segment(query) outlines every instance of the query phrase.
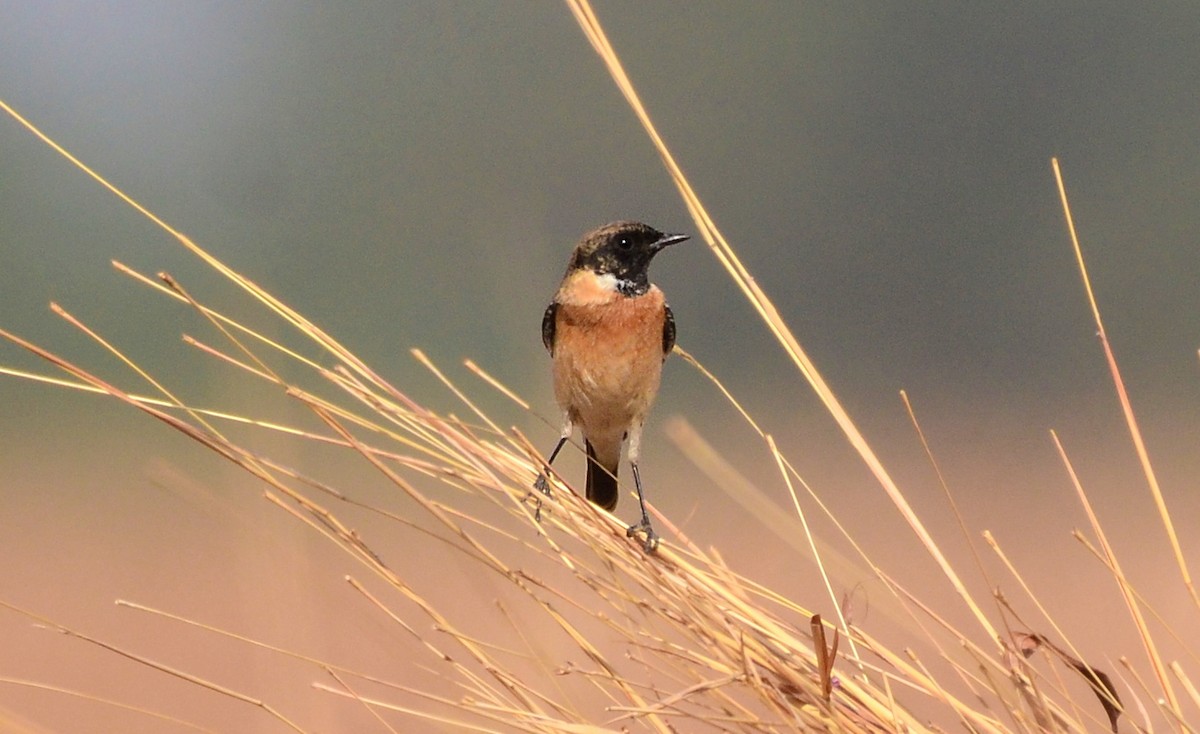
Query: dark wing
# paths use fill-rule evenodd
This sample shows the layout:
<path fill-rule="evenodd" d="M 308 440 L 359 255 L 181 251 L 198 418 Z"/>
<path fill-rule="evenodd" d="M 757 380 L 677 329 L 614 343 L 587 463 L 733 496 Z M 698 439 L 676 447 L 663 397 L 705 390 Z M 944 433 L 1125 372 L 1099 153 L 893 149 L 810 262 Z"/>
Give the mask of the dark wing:
<path fill-rule="evenodd" d="M 554 345 L 556 325 L 556 314 L 558 307 L 558 302 L 551 302 L 545 311 L 542 322 L 542 341 L 547 350 L 553 355 Z"/>
<path fill-rule="evenodd" d="M 676 340 L 676 326 L 672 311 L 669 306 L 664 306 L 665 312 L 664 316 L 663 335 L 663 356 L 664 360 L 672 350 Z"/>

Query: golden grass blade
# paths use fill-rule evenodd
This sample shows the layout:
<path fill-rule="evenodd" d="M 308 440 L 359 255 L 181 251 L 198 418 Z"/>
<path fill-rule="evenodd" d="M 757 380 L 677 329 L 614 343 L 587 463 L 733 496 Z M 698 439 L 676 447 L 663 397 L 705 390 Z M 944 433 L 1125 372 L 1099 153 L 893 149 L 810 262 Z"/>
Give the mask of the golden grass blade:
<path fill-rule="evenodd" d="M 1054 631 L 1057 637 L 1065 642 L 1075 656 L 1082 657 L 1081 653 L 1073 644 L 1070 638 L 1042 603 L 1040 599 L 1008 556 L 990 531 L 984 531 L 983 536 L 985 540 L 1010 574 L 1016 581 L 1029 600 L 1034 604 L 1038 611 Z M 1007 609 L 1012 610 L 1005 602 L 1001 602 Z"/>
<path fill-rule="evenodd" d="M 1108 719 L 1109 728 L 1116 734 L 1117 729 L 1117 719 L 1124 710 L 1123 706 L 1107 672 L 1086 664 L 1078 656 L 1078 652 L 1069 640 L 1064 640 L 1075 654 L 1071 654 L 1043 635 L 1033 632 L 1012 632 L 1011 638 L 1023 657 L 1027 659 L 1040 650 L 1046 652 L 1050 660 L 1059 662 L 1084 679 L 1100 703 Z M 1056 693 L 1068 699 L 1075 716 L 1069 717 L 1053 702 L 1044 696 L 1033 679 L 1033 669 L 1026 665 L 1022 668 L 1029 676 L 1027 683 L 1035 692 L 1038 702 L 1048 710 L 1052 710 L 1059 721 L 1067 723 L 1087 720 L 1100 722 L 1092 707 L 1082 707 L 1069 692 L 1057 666 L 1051 666 Z M 996 597 L 1003 609 L 1025 629 L 1032 630 L 1036 626 L 1023 621 L 1016 611 L 998 591 Z M 1039 610 L 1057 628 L 1038 602 Z M 1008 559 L 1003 557 L 1011 572 L 1016 573 Z M 1083 726 L 1071 723 L 1071 728 L 1083 731 Z M 1024 586 L 1024 582 L 1018 575 L 1018 581 Z"/>
<path fill-rule="evenodd" d="M 135 362 L 110 342 L 88 327 L 58 304 L 53 302 L 50 305 L 53 312 L 84 333 L 107 350 L 166 397 L 175 406 L 187 411 L 189 410 L 182 401 L 162 384 L 145 371 Z M 220 437 L 219 433 L 201 414 L 188 412 L 192 418 L 202 425 L 207 430 Z"/>
<path fill-rule="evenodd" d="M 471 359 L 466 359 L 463 364 L 481 379 L 514 402 L 525 411 L 531 411 L 531 405 L 521 398 L 513 391 L 505 386 L 497 379 L 484 370 Z"/>
<path fill-rule="evenodd" d="M 338 372 L 331 372 L 275 341 L 200 303 L 189 294 L 170 276 L 161 273 L 157 282 L 113 260 L 113 265 L 120 271 L 161 292 L 190 305 L 208 319 L 223 334 L 259 366 L 256 368 L 186 335 L 184 341 L 206 352 L 257 376 L 285 387 L 296 396 L 310 403 L 319 403 L 332 413 L 357 424 L 386 434 L 391 438 L 411 447 L 439 458 L 429 447 L 385 430 L 373 423 L 328 402 L 289 386 L 225 327 L 232 327 L 317 371 L 345 390 L 349 390 L 364 398 L 370 391 L 359 383 L 355 383 L 353 388 L 337 376 Z M 383 399 L 372 395 L 368 403 L 376 409 Z M 425 431 L 423 437 L 437 445 L 437 437 Z M 416 427 L 421 436 L 420 426 L 411 422 L 400 422 L 410 428 Z M 398 408 L 389 415 L 396 416 L 403 412 Z M 336 439 L 327 438 L 323 440 L 339 443 Z"/>
<path fill-rule="evenodd" d="M 841 629 L 848 630 L 848 626 L 821 554 L 802 507 L 797 496 L 787 468 L 772 436 L 768 433 L 766 440 L 786 486 L 812 555 L 821 576 L 832 606 L 837 613 Z M 814 642 L 818 656 L 818 668 L 822 673 L 823 682 L 827 675 L 828 669 L 832 667 L 832 661 L 826 661 L 826 647 L 823 638 Z M 812 615 L 817 620 L 819 625 L 820 615 Z"/>
<path fill-rule="evenodd" d="M 451 655 L 443 651 L 414 629 L 396 613 L 370 592 L 358 581 L 350 576 L 345 576 L 347 583 L 390 619 L 421 643 L 444 663 L 448 663 L 467 682 L 474 686 L 473 691 L 485 699 L 498 703 L 503 701 L 503 697 L 499 690 L 489 684 L 480 677 L 462 665 Z M 405 586 L 404 594 L 424 608 L 427 604 L 421 597 L 412 598 L 416 595 Z M 452 638 L 456 635 L 452 629 L 447 631 Z"/>
<path fill-rule="evenodd" d="M 156 408 L 177 409 L 244 426 L 251 426 L 319 443 L 350 448 L 347 441 L 303 429 L 210 408 L 200 408 L 196 405 L 176 403 L 131 392 L 126 395 L 131 402 L 149 405 Z M 0 366 L 0 373 L 30 381 L 98 395 L 111 395 L 103 387 L 12 368 Z M 364 445 L 364 449 L 380 457 L 431 476 L 438 474 L 437 465 L 377 447 Z M 428 451 L 426 448 L 350 413 L 331 403 L 319 402 L 325 407 L 340 415 L 343 420 L 352 420 L 365 427 L 374 429 L 388 438 L 421 451 Z M 300 481 L 311 482 L 264 457 L 257 457 L 259 461 Z M 320 486 L 323 492 L 336 495 L 339 499 L 348 499 L 340 493 L 332 492 L 328 487 Z M 317 403 L 317 398 L 298 391 L 297 396 Z M 214 351 L 221 359 L 233 362 L 232 357 Z M 239 362 L 238 367 L 252 368 Z M 207 351 L 212 348 L 199 347 Z"/>
<path fill-rule="evenodd" d="M 676 344 L 673 351 L 696 369 L 711 382 L 713 383 L 726 399 L 739 413 L 743 418 L 759 436 L 765 436 L 765 433 L 753 419 L 741 404 L 715 375 L 704 366 L 699 360 Z"/>
<path fill-rule="evenodd" d="M 379 417 L 399 429 L 399 433 L 333 403 L 292 388 L 290 394 L 305 401 L 314 412 L 322 412 L 346 422 L 382 435 L 426 456 L 431 460 L 453 465 L 456 470 L 464 471 L 470 468 L 468 463 L 464 462 L 446 439 L 430 426 L 423 416 L 408 407 L 403 407 L 371 391 L 370 387 L 357 380 L 352 374 L 338 370 L 334 372 L 322 371 L 322 375 L 327 377 Z"/>
<path fill-rule="evenodd" d="M 9 341 L 44 359 L 107 394 L 132 405 L 203 444 L 213 449 L 236 463 L 241 463 L 236 453 L 227 451 L 225 445 L 208 434 L 195 427 L 144 402 L 140 402 L 125 392 L 66 360 L 4 329 L 0 329 L 0 337 Z"/>
<path fill-rule="evenodd" d="M 806 533 L 800 522 L 778 512 L 779 506 L 743 476 L 682 417 L 672 417 L 666 422 L 665 429 L 668 436 L 690 460 L 718 486 L 784 543 L 806 557 L 812 557 L 810 547 L 798 538 Z M 834 577 L 842 579 L 862 579 L 870 576 L 883 577 L 883 573 L 858 542 L 807 483 L 798 474 L 781 453 L 775 452 L 775 457 L 786 465 L 790 476 L 796 479 L 867 565 L 863 567 L 831 545 L 814 536 L 825 566 L 831 569 Z M 888 618 L 910 632 L 919 633 L 920 629 L 904 611 L 894 604 L 882 604 L 878 606 Z M 841 605 L 835 600 L 842 629 L 850 643 L 850 657 L 861 665 L 862 661 Z M 809 617 L 812 612 L 806 609 L 797 609 L 796 613 Z"/>
<path fill-rule="evenodd" d="M 985 713 L 974 709 L 946 691 L 942 691 L 935 681 L 929 679 L 921 669 L 913 665 L 906 655 L 899 655 L 872 638 L 863 631 L 856 629 L 863 643 L 892 669 L 892 674 L 884 681 L 898 681 L 914 687 L 931 696 L 935 696 L 950 708 L 951 712 L 968 720 L 973 730 L 990 734 L 1007 734 L 1003 724 Z M 867 703 L 873 707 L 878 706 L 877 715 L 883 716 L 885 711 L 893 725 L 893 731 L 902 731 L 920 726 L 914 717 L 896 704 L 895 700 L 890 694 L 871 697 Z"/>
<path fill-rule="evenodd" d="M 1178 729 L 1186 734 L 1195 734 L 1197 730 L 1184 719 L 1179 711 L 1168 706 L 1166 702 L 1162 699 L 1158 699 L 1157 702 L 1167 719 L 1176 725 Z"/>
<path fill-rule="evenodd" d="M 213 409 L 201 408 L 191 405 L 183 405 L 170 401 L 129 392 L 128 396 L 131 401 L 160 408 L 185 410 L 190 414 L 194 413 L 231 422 L 253 426 L 310 440 L 345 446 L 345 442 L 285 425 L 230 413 Z M 90 384 L 0 366 L 0 373 L 27 380 L 99 395 L 109 395 L 108 391 Z M 397 458 L 393 453 L 390 458 Z"/>
<path fill-rule="evenodd" d="M 1172 548 L 1185 586 L 1197 611 L 1200 611 L 1200 596 L 1193 582 L 1172 520 L 1156 476 L 1116 360 L 1106 333 L 1087 270 L 1071 212 L 1063 178 L 1057 157 L 1051 159 L 1052 165 L 1071 241 L 1101 343 L 1122 411 L 1142 469 Z"/>
<path fill-rule="evenodd" d="M 139 664 L 180 679 L 232 699 L 258 708 L 296 732 L 304 734 L 304 730 L 282 713 L 267 703 L 261 700 L 193 674 L 153 660 L 56 622 L 45 617 L 0 599 L 0 606 L 26 617 L 34 620 L 47 628 L 95 646 Z"/>
<path fill-rule="evenodd" d="M 119 599 L 115 601 L 116 606 L 162 618 L 236 641 L 240 643 L 312 665 L 318 668 L 331 670 L 377 684 L 396 688 L 394 683 L 380 677 L 281 647 L 193 619 L 125 599 Z"/>
<path fill-rule="evenodd" d="M 393 734 L 399 733 L 391 726 L 387 722 L 371 704 L 363 699 L 335 670 L 326 667 L 326 673 L 338 683 L 342 688 L 345 693 L 357 701 L 385 728 Z"/>
<path fill-rule="evenodd" d="M 478 541 L 459 524 L 432 502 L 412 484 L 401 477 L 371 452 L 362 448 L 358 440 L 336 419 L 321 409 L 317 409 L 319 416 L 348 442 L 392 483 L 416 501 L 445 527 L 462 539 L 478 553 L 480 558 L 494 569 L 503 571 L 507 569 L 502 561 Z"/>
<path fill-rule="evenodd" d="M 534 702 L 524 698 L 523 692 L 501 673 L 503 666 L 498 666 L 485 649 L 473 643 L 470 637 L 460 634 L 455 626 L 431 604 L 385 565 L 376 554 L 363 544 L 357 537 L 326 518 L 315 514 L 311 518 L 303 515 L 268 492 L 267 498 L 343 548 L 351 551 L 356 559 L 402 594 L 432 620 L 438 629 L 460 644 L 465 651 L 511 693 L 522 698 L 524 703 L 532 708 Z M 501 701 L 502 695 L 499 690 L 477 676 L 419 634 L 407 623 L 351 577 L 346 577 L 349 583 L 402 628 L 422 642 L 429 650 L 449 664 L 468 682 L 474 685 L 473 691 L 487 699 Z"/>
<path fill-rule="evenodd" d="M 129 704 L 83 692 L 49 684 L 8 677 L 0 677 L 0 684 L 15 686 L 46 691 L 82 699 L 91 702 L 126 710 L 147 716 L 173 725 L 211 734 L 216 734 L 215 730 L 208 729 L 197 724 L 139 706 Z"/>
<path fill-rule="evenodd" d="M 377 708 L 405 714 L 414 718 L 440 724 L 457 731 L 483 732 L 489 734 L 502 734 L 514 728 L 524 731 L 535 732 L 536 728 L 520 725 L 508 717 L 499 716 L 485 707 L 469 705 L 475 713 L 487 716 L 498 723 L 502 722 L 507 725 L 503 728 L 490 728 L 466 721 L 443 716 L 370 697 L 356 695 L 345 689 L 335 688 L 319 682 L 312 685 L 315 690 L 353 699 L 372 708 Z"/>
<path fill-rule="evenodd" d="M 935 700 L 948 720 L 980 734 L 1035 730 L 1019 703 L 1004 706 L 1014 723 L 1006 727 L 983 700 L 989 691 L 1004 703 L 1025 695 L 1031 712 L 1049 730 L 1083 730 L 1061 705 L 1063 686 L 1041 686 L 1021 663 L 1004 663 L 1012 648 L 1001 639 L 778 313 L 715 226 L 661 139 L 586 0 L 567 1 L 662 157 L 706 242 L 819 397 L 988 637 L 986 651 L 951 625 L 952 616 L 931 608 L 873 564 L 775 444 L 711 373 L 681 349 L 680 354 L 710 379 L 765 441 L 798 512 L 781 530 L 800 551 L 814 554 L 841 624 L 831 645 L 802 606 L 729 569 L 717 550 L 704 551 L 662 518 L 680 540 L 650 557 L 626 537 L 623 523 L 587 502 L 558 479 L 547 519 L 538 524 L 522 499 L 542 458 L 519 431 L 505 432 L 418 349 L 413 353 L 483 424 L 472 424 L 433 412 L 386 381 L 329 335 L 253 282 L 232 270 L 93 172 L 4 105 L 4 109 L 61 154 L 311 341 L 336 364 L 327 367 L 249 329 L 201 303 L 167 275 L 156 282 L 114 262 L 120 271 L 197 310 L 236 347 L 232 354 L 192 339 L 195 347 L 280 388 L 309 407 L 333 435 L 294 431 L 294 435 L 351 449 L 424 510 L 415 521 L 358 500 L 233 443 L 203 422 L 217 413 L 192 409 L 181 401 L 140 398 L 6 331 L 0 334 L 79 379 L 29 378 L 117 397 L 180 431 L 269 484 L 264 496 L 375 574 L 396 596 L 384 599 L 347 576 L 360 596 L 426 646 L 437 667 L 451 672 L 461 700 L 413 690 L 165 613 L 155 613 L 315 665 L 339 684 L 314 686 L 365 707 L 389 730 L 380 712 L 395 709 L 430 725 L 477 731 L 609 732 L 567 698 L 574 692 L 559 676 L 576 676 L 580 686 L 594 691 L 616 722 L 665 733 L 701 728 L 748 731 L 821 730 L 866 734 L 887 731 L 926 734 L 934 729 L 896 701 L 894 688 Z M 438 538 L 431 551 L 461 554 L 506 583 L 543 625 L 531 629 L 554 636 L 587 661 L 581 668 L 566 659 L 558 669 L 538 656 L 539 642 L 499 600 L 503 616 L 529 653 L 490 640 L 402 579 L 345 520 L 307 497 L 323 494 Z M 940 680 L 916 651 L 891 650 L 855 625 L 833 591 L 843 559 L 829 552 L 811 532 L 798 498 L 797 482 L 849 540 L 922 631 L 932 619 L 928 639 L 971 693 L 965 698 Z M 287 382 L 256 352 L 261 344 L 337 386 L 332 400 Z M 370 699 L 350 685 L 355 677 L 424 699 L 426 710 Z M 839 637 L 862 649 L 857 675 L 834 676 Z M 692 431 L 692 449 L 715 475 L 733 470 Z M 1093 517 L 1107 563 L 1133 608 L 1142 602 L 1117 565 Z M 201 678 L 183 679 L 263 708 L 295 730 L 300 730 L 264 703 Z M 497 514 L 476 515 L 453 504 L 461 492 L 486 499 Z M 468 359 L 467 368 L 525 410 L 528 404 Z M 438 642 L 388 604 L 397 602 L 407 615 L 433 622 Z M 450 500 L 423 490 L 428 477 L 454 490 Z M 1171 673 L 1194 699 L 1195 693 L 1181 668 L 1172 663 Z M 909 404 L 910 415 L 936 471 L 937 465 Z M 1165 716 L 1181 721 L 1178 705 L 1166 704 Z M 681 419 L 670 430 L 682 437 L 691 428 Z M 152 384 L 160 384 L 127 359 L 128 366 Z M 145 661 L 162 672 L 183 677 L 186 673 Z M 463 716 L 444 715 L 437 707 L 457 709 Z M 1139 628 L 1147 645 L 1153 645 L 1143 621 Z"/>
<path fill-rule="evenodd" d="M 1137 586 L 1129 583 L 1130 590 L 1141 605 L 1160 625 L 1175 642 L 1180 650 L 1184 651 L 1195 663 L 1200 664 L 1200 653 L 1193 649 L 1177 630 L 1169 623 L 1163 615 L 1146 597 Z M 1109 564 L 1105 555 L 1079 530 L 1074 530 L 1071 536 L 1082 545 L 1111 573 L 1115 573 L 1115 569 Z"/>
<path fill-rule="evenodd" d="M 204 317 L 228 340 L 239 350 L 258 365 L 258 371 L 267 375 L 276 384 L 283 385 L 284 381 L 275 372 L 220 321 L 203 309 L 184 287 L 167 272 L 159 272 L 158 277 L 169 288 L 180 296 L 199 313 Z"/>
<path fill-rule="evenodd" d="M 873 702 L 874 688 L 843 680 L 833 711 L 821 713 L 807 704 L 796 710 L 783 703 L 776 686 L 783 686 L 784 696 L 803 695 L 809 701 L 820 699 L 813 650 L 788 627 L 756 607 L 739 587 L 727 585 L 731 577 L 711 561 L 697 555 L 698 567 L 668 549 L 651 563 L 624 538 L 623 526 L 573 495 L 559 502 L 571 524 L 554 521 L 562 530 L 580 534 L 588 550 L 603 559 L 612 576 L 599 586 L 600 576 L 544 536 L 559 560 L 594 587 L 616 592 L 638 610 L 646 597 L 668 602 L 663 623 L 692 639 L 690 628 L 677 626 L 693 614 L 709 621 L 704 627 L 716 637 L 695 639 L 709 654 L 690 653 L 676 659 L 682 662 L 707 660 L 709 669 L 726 668 L 725 659 L 747 674 L 748 691 L 783 719 L 824 726 L 835 720 L 859 728 L 877 716 L 891 718 L 899 710 Z M 491 468 L 532 476 L 534 464 L 527 458 L 509 457 L 494 447 L 483 450 L 472 437 L 425 410 L 384 381 L 329 336 L 249 280 L 236 273 L 72 158 L 73 162 L 171 234 L 188 249 L 335 356 L 344 365 L 343 384 L 383 415 L 395 418 L 400 414 L 370 390 L 373 385 L 410 413 L 402 418 L 420 426 L 448 457 L 456 456 L 478 472 L 470 482 L 489 487 L 503 486 Z M 330 513 L 285 485 L 255 457 L 220 438 L 130 399 L 126 393 L 50 354 L 26 343 L 22 344 L 95 386 L 144 410 L 233 461 L 289 497 L 303 513 L 268 493 L 269 498 L 327 535 L 402 591 L 405 586 L 381 565 L 377 557 Z M 342 438 L 405 490 L 409 488 L 342 427 L 333 410 L 314 409 Z M 610 665 L 605 665 L 612 693 L 624 698 L 634 709 L 648 709 L 652 705 Z M 549 606 L 541 607 L 597 663 L 604 658 L 572 623 Z M 509 681 L 504 685 L 527 716 L 543 716 L 534 702 Z M 446 526 L 458 527 L 435 503 L 425 507 Z M 666 721 L 656 714 L 642 720 L 661 732 L 670 730 Z M 175 287 L 175 293 L 213 319 L 212 312 Z M 661 645 L 642 648 L 654 655 L 683 651 Z M 425 605 L 422 610 L 451 630 L 435 609 Z M 493 555 L 484 564 L 502 572 L 506 567 Z M 486 667 L 492 663 L 478 647 L 472 653 Z M 636 643 L 642 636 L 633 625 L 625 633 Z M 521 589 L 528 589 L 521 576 L 508 573 Z M 921 731 L 916 721 L 907 718 L 905 726 Z M 458 637 L 459 642 L 471 648 L 470 640 Z M 854 701 L 852 709 L 839 702 Z M 524 521 L 534 526 L 527 512 Z M 496 710 L 512 709 L 505 703 Z"/>
<path fill-rule="evenodd" d="M 340 387 L 364 398 L 370 394 L 370 399 L 365 401 L 375 410 L 384 401 L 360 383 L 340 378 L 337 371 L 332 372 L 283 345 L 202 304 L 185 292 L 174 279 L 162 276 L 156 281 L 129 268 L 114 260 L 113 264 L 119 271 L 160 292 L 192 306 L 210 321 L 215 327 L 255 361 L 260 367 L 256 368 L 189 336 L 184 336 L 184 342 L 259 377 L 286 387 L 298 397 L 323 405 L 330 411 L 359 425 L 383 432 L 392 438 L 422 452 L 430 452 L 429 448 L 381 428 L 377 425 L 328 402 L 287 385 L 246 347 L 225 328 L 231 327 L 318 372 Z M 390 415 L 396 416 L 404 412 L 397 407 Z M 411 428 L 416 424 L 400 422 Z M 428 440 L 432 434 L 425 434 Z"/>
<path fill-rule="evenodd" d="M 1195 707 L 1200 708 L 1200 694 L 1182 667 L 1178 662 L 1174 661 L 1169 666 L 1171 671 L 1184 687 L 1184 688 Z"/>
<path fill-rule="evenodd" d="M 995 588 L 983 563 L 977 548 L 973 535 L 968 529 L 964 518 L 946 480 L 939 464 L 925 435 L 906 391 L 901 389 L 900 395 L 926 456 L 936 476 L 971 554 L 980 575 L 989 588 Z"/>
<path fill-rule="evenodd" d="M 1165 700 L 1165 706 L 1174 712 L 1179 710 L 1178 702 L 1153 638 L 1146 623 L 1140 607 L 1098 519 L 1069 459 L 1056 433 L 1051 431 L 1052 438 L 1078 496 L 1104 552 L 1107 562 L 1113 570 L 1113 575 L 1138 633 Z"/>
<path fill-rule="evenodd" d="M 198 303 L 189 302 L 205 316 L 211 319 L 215 319 L 266 345 L 315 370 L 320 370 L 321 366 L 278 342 L 238 322 L 219 312 Z M 151 278 L 132 269 L 116 260 L 110 262 L 117 271 L 128 276 L 141 283 L 149 286 L 156 291 L 184 303 L 189 303 L 188 299 L 178 292 L 166 286 L 159 280 Z"/>
<path fill-rule="evenodd" d="M 449 707 L 455 706 L 456 701 L 442 697 L 432 695 L 427 692 L 394 683 L 383 678 L 270 644 L 188 618 L 126 600 L 117 600 L 117 605 L 161 617 L 232 639 L 251 646 L 310 664 L 328 672 L 348 688 L 341 676 L 350 675 L 362 680 L 381 685 Z M 452 662 L 452 658 L 432 645 L 428 640 L 397 617 L 352 577 L 346 576 L 347 582 L 402 626 L 417 640 L 427 646 L 438 659 L 447 662 Z"/>
<path fill-rule="evenodd" d="M 497 435 L 505 435 L 501 428 L 495 423 L 451 381 L 445 375 L 422 350 L 415 348 L 409 352 L 461 401 Z"/>
<path fill-rule="evenodd" d="M 761 289 L 716 227 L 657 131 L 587 0 L 566 0 L 584 32 L 607 66 L 611 75 L 651 139 L 680 192 L 710 250 L 715 254 L 816 393 L 848 439 L 981 627 L 993 641 L 999 639 L 996 631 L 978 606 L 952 566 L 859 430 L 782 319 L 773 303 Z"/>
<path fill-rule="evenodd" d="M 1147 734 L 1153 734 L 1154 729 L 1150 715 L 1142 699 L 1126 677 L 1121 675 L 1119 668 L 1117 674 L 1121 681 L 1126 692 L 1127 697 L 1132 699 L 1140 717 L 1141 721 L 1135 724 L 1139 729 Z M 1132 720 L 1132 715 L 1127 714 Z"/>
<path fill-rule="evenodd" d="M 682 418 L 674 417 L 667 421 L 666 432 L 686 456 L 712 478 L 713 482 L 751 513 L 760 523 L 769 528 L 783 541 L 802 553 L 807 553 L 809 549 L 795 540 L 805 529 L 796 527 L 777 512 L 777 505 L 738 473 Z M 872 574 L 884 580 L 888 589 L 894 592 L 898 588 L 883 572 L 781 452 L 772 448 L 772 454 L 802 486 L 850 545 L 869 566 L 870 571 L 864 570 L 834 549 L 822 544 L 822 552 L 841 578 L 863 578 Z M 711 382 L 765 441 L 769 438 L 719 379 L 693 356 L 676 345 L 675 351 Z M 883 608 L 889 618 L 913 633 L 924 634 L 924 629 L 907 613 L 888 605 Z M 838 605 L 839 617 L 851 646 L 851 657 L 862 666 L 855 639 L 849 632 L 842 605 Z"/>
<path fill-rule="evenodd" d="M 0 108 L 16 121 L 94 180 L 173 237 L 182 245 L 208 265 L 244 290 L 269 309 L 297 328 L 340 359 L 351 368 L 371 380 L 384 385 L 383 381 L 339 343 L 291 308 L 198 246 L 189 238 L 174 228 L 81 161 L 44 133 L 1 99 Z M 180 296 L 187 300 L 186 294 L 179 292 Z"/>

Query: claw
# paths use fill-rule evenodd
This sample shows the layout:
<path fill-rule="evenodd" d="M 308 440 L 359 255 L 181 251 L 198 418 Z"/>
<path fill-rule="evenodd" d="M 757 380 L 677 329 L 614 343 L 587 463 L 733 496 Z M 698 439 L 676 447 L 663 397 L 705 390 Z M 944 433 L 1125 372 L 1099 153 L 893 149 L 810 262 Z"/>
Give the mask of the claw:
<path fill-rule="evenodd" d="M 645 540 L 643 544 L 644 550 L 648 553 L 653 553 L 657 551 L 660 543 L 660 539 L 653 529 L 648 519 L 646 518 L 634 525 L 629 526 L 626 531 L 627 537 L 633 538 L 638 532 L 645 531 Z"/>
<path fill-rule="evenodd" d="M 638 465 L 635 459 L 631 458 L 631 467 L 635 482 L 641 514 L 641 520 L 627 529 L 627 537 L 632 537 L 639 531 L 644 530 L 646 534 L 644 548 L 647 553 L 653 553 L 657 550 L 659 543 L 659 537 L 653 530 L 646 506 Z"/>
<path fill-rule="evenodd" d="M 535 507 L 534 518 L 537 523 L 541 521 L 543 501 L 536 493 L 543 495 L 548 498 L 551 496 L 551 490 L 545 474 L 539 474 L 533 485 L 533 491 L 530 491 L 523 499 L 523 501 L 528 501 L 532 498 L 535 502 Z"/>
<path fill-rule="evenodd" d="M 539 472 L 532 489 L 548 498 L 552 495 L 546 472 Z M 569 420 L 565 425 L 563 435 L 558 442 L 546 461 L 546 467 L 547 471 L 566 441 L 570 433 L 570 425 Z M 528 501 L 531 497 L 536 500 L 534 520 L 540 523 L 542 511 L 542 498 L 535 495 L 534 491 L 530 491 L 522 501 Z"/>

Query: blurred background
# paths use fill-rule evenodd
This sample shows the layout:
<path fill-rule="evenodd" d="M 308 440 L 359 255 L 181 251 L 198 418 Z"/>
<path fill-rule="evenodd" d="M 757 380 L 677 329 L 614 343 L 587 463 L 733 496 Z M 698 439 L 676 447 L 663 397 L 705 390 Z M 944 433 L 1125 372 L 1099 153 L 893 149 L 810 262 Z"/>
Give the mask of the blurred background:
<path fill-rule="evenodd" d="M 1129 573 L 1176 630 L 1195 631 L 1195 620 L 1124 426 L 1067 236 L 1049 160 L 1059 156 L 1100 307 L 1188 559 L 1200 569 L 1200 431 L 1200 88 L 1200 18 L 1190 4 L 1023 3 L 1003 6 L 676 2 L 600 3 L 596 10 L 655 122 L 708 209 L 977 594 L 987 594 L 897 393 L 908 391 L 973 538 L 990 528 L 1086 656 L 1145 660 L 1109 576 L 1069 533 L 1088 524 L 1048 434 L 1057 429 Z M 328 331 L 396 385 L 438 410 L 464 411 L 408 353 L 421 347 L 502 424 L 517 426 L 549 449 L 558 431 L 539 322 L 577 236 L 602 222 L 633 217 L 670 232 L 695 230 L 657 155 L 566 7 L 559 3 L 48 3 L 6 3 L 0 10 L 0 97 L 148 208 Z M 354 643 L 398 634 L 345 589 L 346 557 L 260 498 L 263 488 L 183 436 L 114 401 L 0 375 L 0 599 L 279 704 L 311 730 L 351 729 L 362 709 L 306 688 L 314 671 L 112 605 L 121 597 L 236 629 L 251 637 L 405 678 L 403 655 Z M 134 391 L 150 392 L 137 377 L 47 309 L 55 300 L 118 345 L 188 402 L 315 428 L 315 420 L 271 390 L 181 343 L 184 331 L 218 344 L 221 337 L 185 308 L 113 271 L 112 258 L 148 274 L 167 270 L 197 297 L 285 340 L 296 338 L 143 218 L 6 117 L 0 123 L 0 325 Z M 894 562 L 894 575 L 938 598 L 946 582 L 701 240 L 659 257 L 651 271 L 675 310 L 680 344 L 719 376 L 869 550 Z M 682 417 L 782 509 L 791 505 L 766 446 L 693 368 L 672 359 L 644 443 L 643 471 L 654 503 L 702 546 L 716 546 L 732 566 L 830 614 L 809 562 L 742 512 L 663 430 Z M 38 680 L 148 705 L 218 730 L 277 730 L 262 713 L 31 624 L 28 618 L 0 610 L 1 676 Z M 0 708 L 51 730 L 108 731 L 148 726 L 144 717 L 58 695 L 0 684 Z M 292 439 L 247 432 L 259 450 L 370 500 L 407 508 L 369 471 Z M 837 587 L 858 590 L 862 624 L 884 624 L 880 583 L 848 574 Z M 425 548 L 376 520 L 357 520 L 383 549 L 415 563 Z M 534 405 L 530 416 L 461 369 L 470 357 Z M 53 369 L 13 345 L 0 344 L 0 365 L 48 373 Z M 494 595 L 487 588 L 461 591 L 484 610 Z M 993 581 L 1020 596 L 989 553 Z M 581 474 L 582 462 L 570 455 L 562 471 Z"/>

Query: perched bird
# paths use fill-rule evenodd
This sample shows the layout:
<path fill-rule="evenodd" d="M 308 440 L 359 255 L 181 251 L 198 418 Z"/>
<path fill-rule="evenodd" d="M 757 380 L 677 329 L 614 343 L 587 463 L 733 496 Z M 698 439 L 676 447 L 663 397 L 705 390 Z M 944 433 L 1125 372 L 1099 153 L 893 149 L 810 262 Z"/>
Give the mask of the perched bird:
<path fill-rule="evenodd" d="M 582 431 L 587 457 L 586 498 L 607 510 L 614 510 L 618 500 L 617 474 L 623 442 L 628 438 L 628 455 L 641 509 L 641 521 L 627 529 L 630 537 L 645 530 L 645 548 L 649 553 L 659 544 L 647 513 L 638 464 L 642 427 L 659 387 L 663 362 L 675 343 L 675 322 L 661 290 L 648 280 L 648 266 L 655 255 L 665 248 L 688 239 L 687 235 L 662 233 L 642 223 L 619 220 L 585 234 L 572 253 L 566 273 L 542 320 L 542 339 L 552 357 L 555 397 L 563 413 L 562 435 L 546 462 L 551 464 L 577 425 Z M 534 487 L 548 496 L 549 488 L 545 475 L 540 473 Z"/>

